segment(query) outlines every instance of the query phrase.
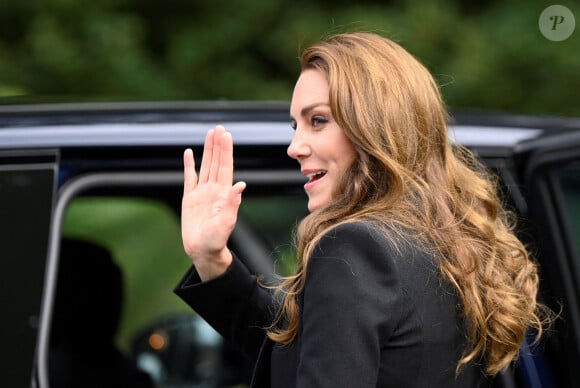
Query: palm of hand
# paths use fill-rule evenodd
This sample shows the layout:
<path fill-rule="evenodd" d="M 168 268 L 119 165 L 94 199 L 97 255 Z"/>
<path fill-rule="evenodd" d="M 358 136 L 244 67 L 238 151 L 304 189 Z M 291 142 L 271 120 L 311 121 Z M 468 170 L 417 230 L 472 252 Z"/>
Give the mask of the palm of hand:
<path fill-rule="evenodd" d="M 235 226 L 238 210 L 241 203 L 241 194 L 245 187 L 245 182 L 239 182 L 233 186 L 233 142 L 231 134 L 227 133 L 223 127 L 219 126 L 209 131 L 205 142 L 199 179 L 195 171 L 195 164 L 192 151 L 188 149 L 184 154 L 184 192 L 182 204 L 182 237 L 185 250 L 192 259 L 200 275 L 208 269 L 206 278 L 216 276 L 225 269 L 231 260 L 231 255 L 227 249 L 227 242 Z"/>
<path fill-rule="evenodd" d="M 230 234 L 233 230 L 237 217 L 237 204 L 231 198 L 232 185 L 222 185 L 215 183 L 198 184 L 196 189 L 184 194 L 182 205 L 182 226 L 184 243 L 187 253 L 194 256 L 205 256 L 215 254 L 225 247 Z"/>

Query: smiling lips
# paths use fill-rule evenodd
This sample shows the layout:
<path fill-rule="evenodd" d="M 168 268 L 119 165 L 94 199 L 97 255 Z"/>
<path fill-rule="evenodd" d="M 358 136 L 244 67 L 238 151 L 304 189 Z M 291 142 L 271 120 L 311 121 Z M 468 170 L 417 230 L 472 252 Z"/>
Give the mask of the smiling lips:
<path fill-rule="evenodd" d="M 304 175 L 308 178 L 308 181 L 304 186 L 306 190 L 310 189 L 314 184 L 326 175 L 327 171 L 325 170 L 310 170 L 306 171 L 303 171 Z"/>

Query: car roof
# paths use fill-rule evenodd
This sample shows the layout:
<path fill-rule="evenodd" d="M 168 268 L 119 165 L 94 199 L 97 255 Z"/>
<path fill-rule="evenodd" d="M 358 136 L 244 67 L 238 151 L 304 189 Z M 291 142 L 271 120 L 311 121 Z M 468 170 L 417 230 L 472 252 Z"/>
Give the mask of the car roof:
<path fill-rule="evenodd" d="M 148 102 L 11 105 L 0 105 L 0 149 L 34 148 L 139 146 L 184 146 L 202 144 L 208 129 L 217 124 L 222 124 L 232 132 L 236 145 L 288 145 L 294 133 L 289 124 L 289 102 L 200 101 L 196 102 Z M 513 148 L 517 143 L 535 138 L 547 132 L 580 126 L 579 122 L 570 118 L 477 113 L 454 114 L 449 128 L 450 136 L 454 141 L 469 147 L 486 147 Z"/>

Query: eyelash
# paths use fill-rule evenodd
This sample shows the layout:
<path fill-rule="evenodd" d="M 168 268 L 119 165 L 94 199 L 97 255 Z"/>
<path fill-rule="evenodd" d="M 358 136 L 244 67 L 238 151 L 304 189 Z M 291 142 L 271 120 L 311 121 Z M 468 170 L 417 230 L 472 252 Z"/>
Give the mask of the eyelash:
<path fill-rule="evenodd" d="M 329 120 L 321 116 L 313 116 L 310 120 L 312 126 L 315 127 L 322 124 L 328 123 Z M 293 130 L 296 130 L 297 126 L 297 122 L 292 120 L 290 125 Z"/>
<path fill-rule="evenodd" d="M 313 126 L 317 126 L 318 125 L 327 123 L 329 121 L 325 118 L 320 116 L 314 116 L 311 118 L 311 122 Z"/>

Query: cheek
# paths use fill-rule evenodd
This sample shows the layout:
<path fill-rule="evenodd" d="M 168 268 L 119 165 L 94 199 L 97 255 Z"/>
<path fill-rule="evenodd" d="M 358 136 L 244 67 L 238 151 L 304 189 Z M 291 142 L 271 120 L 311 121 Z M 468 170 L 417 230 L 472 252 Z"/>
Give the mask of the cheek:
<path fill-rule="evenodd" d="M 344 170 L 343 171 L 348 169 L 354 164 L 358 157 L 358 154 L 355 149 L 349 141 L 349 144 L 344 147 L 341 151 L 341 170 Z"/>

